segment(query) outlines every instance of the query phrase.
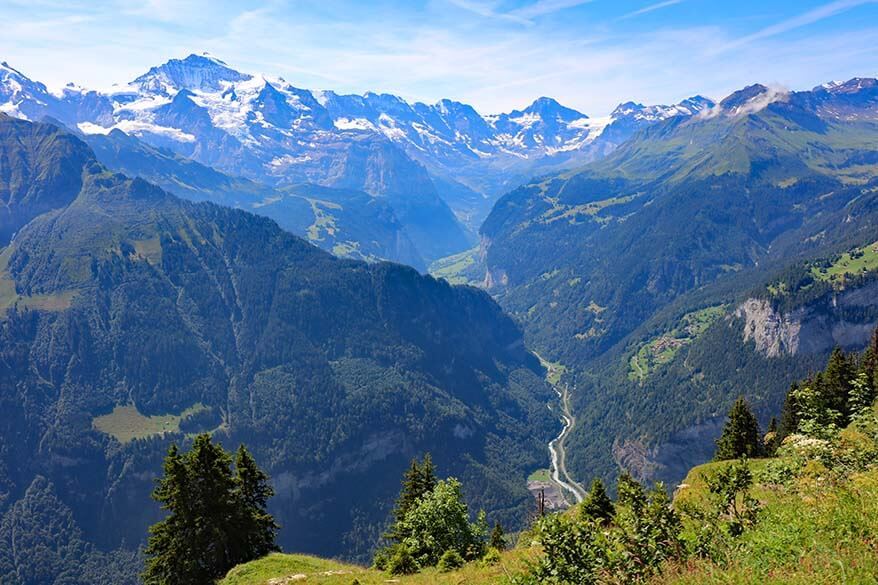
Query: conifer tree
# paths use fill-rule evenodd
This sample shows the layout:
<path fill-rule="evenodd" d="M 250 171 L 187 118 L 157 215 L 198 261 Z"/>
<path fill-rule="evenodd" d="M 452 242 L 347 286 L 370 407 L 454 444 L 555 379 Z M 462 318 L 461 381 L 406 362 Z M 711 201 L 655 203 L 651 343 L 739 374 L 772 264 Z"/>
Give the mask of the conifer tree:
<path fill-rule="evenodd" d="M 162 504 L 162 509 L 170 512 L 167 517 L 150 528 L 150 534 L 145 553 L 147 557 L 143 578 L 145 585 L 164 585 L 174 583 L 197 583 L 200 576 L 194 553 L 191 549 L 191 543 L 187 537 L 188 528 L 193 524 L 191 494 L 189 488 L 190 483 L 186 466 L 176 446 L 172 444 L 164 461 L 164 473 L 153 493 L 153 498 Z"/>
<path fill-rule="evenodd" d="M 279 527 L 272 516 L 267 511 L 267 502 L 274 494 L 267 474 L 259 468 L 252 456 L 244 445 L 240 445 L 236 454 L 235 465 L 236 496 L 239 525 L 236 532 L 235 553 L 235 563 L 244 562 L 244 558 L 258 558 L 279 549 L 274 540 Z"/>
<path fill-rule="evenodd" d="M 231 456 L 219 445 L 213 443 L 208 433 L 195 438 L 191 450 L 183 456 L 173 444 L 164 463 L 164 474 L 152 495 L 168 513 L 167 517 L 152 527 L 146 551 L 147 559 L 143 579 L 145 585 L 206 585 L 214 582 L 237 564 L 249 561 L 275 550 L 274 537 L 277 526 L 265 510 L 267 500 L 272 494 L 267 475 L 261 471 L 245 448 L 239 449 L 237 460 L 238 467 L 233 474 L 231 467 Z"/>
<path fill-rule="evenodd" d="M 490 535 L 489 546 L 497 550 L 502 551 L 506 549 L 507 545 L 504 531 L 500 523 L 496 522 Z"/>
<path fill-rule="evenodd" d="M 869 345 L 863 354 L 861 362 L 861 371 L 865 373 L 870 387 L 874 388 L 878 387 L 878 327 L 873 332 Z"/>
<path fill-rule="evenodd" d="M 615 512 L 613 504 L 606 491 L 604 484 L 599 478 L 593 480 L 589 493 L 581 504 L 580 513 L 583 518 L 588 518 L 606 524 L 610 522 Z"/>
<path fill-rule="evenodd" d="M 769 426 L 764 438 L 764 448 L 767 455 L 772 456 L 774 455 L 779 445 L 779 429 L 778 422 L 776 417 L 772 417 L 770 420 Z"/>
<path fill-rule="evenodd" d="M 389 541 L 400 541 L 406 536 L 402 529 L 402 522 L 409 511 L 427 494 L 433 491 L 437 484 L 434 465 L 430 454 L 426 452 L 421 463 L 416 458 L 412 460 L 409 467 L 404 474 L 401 491 L 396 503 L 393 513 L 394 521 L 385 536 Z"/>
<path fill-rule="evenodd" d="M 852 382 L 855 376 L 854 361 L 837 346 L 831 354 L 826 368 L 821 377 L 822 384 L 820 388 L 814 388 L 824 396 L 826 407 L 840 414 L 840 424 L 845 425 L 849 419 L 850 411 L 848 400 Z"/>
<path fill-rule="evenodd" d="M 799 413 L 799 406 L 797 402 L 797 398 L 798 384 L 793 383 L 788 391 L 782 408 L 778 431 L 777 444 L 780 445 L 784 438 L 797 432 L 800 420 Z"/>
<path fill-rule="evenodd" d="M 761 453 L 761 442 L 758 422 L 743 397 L 739 397 L 733 405 L 729 413 L 727 421 L 717 445 L 715 460 L 737 459 L 744 456 L 755 457 Z"/>

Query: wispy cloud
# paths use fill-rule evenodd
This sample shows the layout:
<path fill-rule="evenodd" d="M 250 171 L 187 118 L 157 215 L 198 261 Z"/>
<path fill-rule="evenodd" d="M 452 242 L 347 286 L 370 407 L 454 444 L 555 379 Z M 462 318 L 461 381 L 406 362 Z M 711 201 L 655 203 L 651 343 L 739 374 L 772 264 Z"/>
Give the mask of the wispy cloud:
<path fill-rule="evenodd" d="M 498 11 L 498 3 L 475 0 L 447 0 L 450 4 L 482 17 L 502 19 L 522 24 L 532 25 L 535 19 L 592 2 L 594 0 L 539 0 L 529 5 L 509 11 Z"/>
<path fill-rule="evenodd" d="M 644 7 L 638 10 L 632 11 L 622 16 L 617 20 L 625 20 L 662 9 L 679 4 L 684 0 L 666 0 L 661 2 L 655 3 Z"/>
<path fill-rule="evenodd" d="M 510 14 L 524 19 L 532 19 L 551 14 L 563 10 L 576 7 L 590 2 L 593 0 L 539 0 L 532 4 L 510 12 Z"/>
<path fill-rule="evenodd" d="M 858 7 L 869 4 L 878 4 L 878 0 L 836 0 L 789 19 L 780 22 L 762 29 L 752 34 L 744 36 L 722 46 L 717 49 L 717 53 L 728 51 L 756 41 L 772 37 L 803 27 L 817 23 L 823 20 Z"/>
<path fill-rule="evenodd" d="M 678 11 L 656 11 L 656 25 L 633 34 L 608 2 L 595 2 L 576 11 L 583 2 L 518 0 L 514 4 L 526 12 L 509 11 L 510 0 L 429 0 L 423 3 L 393 0 L 365 4 L 351 0 L 247 0 L 245 4 L 217 3 L 205 10 L 206 0 L 179 0 L 181 12 L 167 11 L 149 18 L 136 14 L 138 1 L 129 0 L 6 0 L 0 58 L 33 78 L 58 89 L 71 80 L 96 89 L 129 80 L 167 59 L 208 51 L 245 73 L 280 75 L 298 87 L 353 93 L 380 91 L 430 103 L 446 97 L 466 102 L 486 113 L 519 109 L 544 94 L 590 115 L 603 115 L 623 100 L 668 104 L 698 93 L 718 98 L 753 82 L 775 82 L 791 88 L 810 87 L 827 80 L 874 74 L 878 56 L 878 12 L 875 5 L 839 20 L 844 26 L 813 26 L 808 35 L 784 35 L 751 25 L 751 39 L 729 52 L 722 48 L 741 41 L 721 22 L 706 25 L 691 14 L 677 21 Z M 854 2 L 831 2 L 820 12 L 789 19 L 787 27 L 853 7 Z M 641 11 L 660 0 L 640 0 Z M 168 0 L 154 0 L 156 8 L 172 6 Z M 759 0 L 737 0 L 754 8 Z M 463 8 L 450 10 L 451 1 Z"/>

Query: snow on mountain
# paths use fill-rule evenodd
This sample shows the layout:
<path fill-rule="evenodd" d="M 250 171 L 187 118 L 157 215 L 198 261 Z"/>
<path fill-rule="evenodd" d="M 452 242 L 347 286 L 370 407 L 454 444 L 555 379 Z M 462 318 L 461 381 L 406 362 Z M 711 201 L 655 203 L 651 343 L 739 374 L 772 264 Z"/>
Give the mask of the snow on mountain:
<path fill-rule="evenodd" d="M 282 79 L 239 72 L 214 56 L 194 54 L 156 66 L 134 80 L 103 94 L 70 85 L 57 95 L 5 64 L 0 69 L 0 111 L 33 119 L 51 116 L 86 133 L 107 133 L 116 129 L 227 172 L 272 184 L 288 184 L 306 181 L 331 186 L 362 189 L 377 196 L 422 196 L 436 203 L 443 199 L 475 229 L 497 197 L 536 174 L 587 162 L 612 150 L 641 127 L 678 115 L 690 116 L 714 104 L 698 96 L 672 106 L 645 106 L 631 102 L 619 106 L 610 116 L 594 119 L 544 96 L 522 110 L 487 116 L 464 103 L 444 99 L 435 104 L 411 103 L 391 94 L 346 95 L 297 88 Z"/>

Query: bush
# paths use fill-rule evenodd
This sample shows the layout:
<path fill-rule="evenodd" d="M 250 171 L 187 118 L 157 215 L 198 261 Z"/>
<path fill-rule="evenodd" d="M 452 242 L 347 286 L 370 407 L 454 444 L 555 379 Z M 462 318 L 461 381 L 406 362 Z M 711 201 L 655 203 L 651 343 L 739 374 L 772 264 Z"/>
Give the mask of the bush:
<path fill-rule="evenodd" d="M 407 513 L 405 517 L 399 525 L 406 535 L 403 543 L 420 566 L 435 566 L 442 554 L 452 549 L 468 561 L 481 558 L 484 554 L 487 529 L 484 513 L 480 513 L 475 524 L 470 522 L 468 509 L 463 497 L 460 482 L 453 478 L 438 482 L 433 491 L 423 496 Z"/>
<path fill-rule="evenodd" d="M 383 571 L 387 569 L 391 559 L 397 551 L 399 545 L 395 544 L 378 549 L 374 555 L 372 567 L 375 569 Z"/>
<path fill-rule="evenodd" d="M 489 548 L 482 560 L 483 565 L 488 566 L 492 566 L 500 563 L 501 559 L 501 554 L 499 550 L 495 548 Z"/>
<path fill-rule="evenodd" d="M 442 572 L 449 572 L 464 566 L 464 559 L 456 550 L 451 549 L 444 552 L 438 562 L 438 569 Z"/>
<path fill-rule="evenodd" d="M 386 565 L 391 575 L 409 575 L 419 572 L 419 567 L 410 551 L 405 546 L 398 546 Z"/>

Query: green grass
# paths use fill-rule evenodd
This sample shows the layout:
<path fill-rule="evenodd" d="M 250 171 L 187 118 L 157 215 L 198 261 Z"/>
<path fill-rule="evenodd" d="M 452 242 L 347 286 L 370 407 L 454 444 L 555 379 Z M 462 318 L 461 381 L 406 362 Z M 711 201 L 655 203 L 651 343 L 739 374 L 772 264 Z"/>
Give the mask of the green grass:
<path fill-rule="evenodd" d="M 436 278 L 442 278 L 453 284 L 460 284 L 477 285 L 479 281 L 474 278 L 472 272 L 476 267 L 478 263 L 479 247 L 477 246 L 463 252 L 434 261 L 429 268 L 429 273 Z"/>
<path fill-rule="evenodd" d="M 878 270 L 878 242 L 844 253 L 829 266 L 825 267 L 818 266 L 812 267 L 812 274 L 816 279 L 830 282 L 838 286 L 843 286 L 846 277 L 859 275 L 868 272 Z"/>
<path fill-rule="evenodd" d="M 628 379 L 639 381 L 643 381 L 657 368 L 672 361 L 680 350 L 693 342 L 707 330 L 710 325 L 725 313 L 726 307 L 721 305 L 706 308 L 684 315 L 671 331 L 650 340 L 641 345 L 629 361 Z"/>
<path fill-rule="evenodd" d="M 327 585 L 351 585 L 355 578 L 361 585 L 376 585 L 390 582 L 413 585 L 428 585 L 493 584 L 502 582 L 507 575 L 523 570 L 525 563 L 536 556 L 536 549 L 518 549 L 502 553 L 500 564 L 484 567 L 481 562 L 471 562 L 455 572 L 444 573 L 432 568 L 410 576 L 391 576 L 387 573 L 341 562 L 304 555 L 276 553 L 232 569 L 218 585 L 286 585 L 300 582 Z"/>
<path fill-rule="evenodd" d="M 324 239 L 320 232 L 325 232 L 329 237 L 334 237 L 338 230 L 336 223 L 336 217 L 332 215 L 331 211 L 337 211 L 343 209 L 341 205 L 335 203 L 309 198 L 307 200 L 311 206 L 314 217 L 314 223 L 307 230 L 307 236 L 310 242 L 322 242 Z"/>
<path fill-rule="evenodd" d="M 758 486 L 752 492 L 763 504 L 757 524 L 741 536 L 725 562 L 694 560 L 682 566 L 672 567 L 654 583 L 682 585 L 710 583 L 767 585 L 794 584 L 853 584 L 878 583 L 878 470 L 870 470 L 837 484 L 824 483 L 798 484 L 796 489 Z M 724 463 L 712 463 L 692 470 L 684 483 L 690 485 L 678 493 L 676 502 L 683 498 L 697 499 L 704 497 L 703 474 Z M 766 461 L 752 461 L 754 472 Z"/>
<path fill-rule="evenodd" d="M 13 245 L 0 250 L 0 318 L 4 315 L 9 308 L 17 305 L 22 308 L 46 311 L 63 311 L 70 307 L 77 294 L 76 290 L 67 290 L 52 294 L 23 296 L 16 293 L 15 283 L 8 271 L 8 263 L 13 251 Z"/>
<path fill-rule="evenodd" d="M 544 359 L 536 353 L 534 353 L 538 358 L 542 365 L 547 371 L 546 380 L 553 385 L 557 385 L 563 376 L 567 372 L 567 368 L 559 362 L 550 362 Z"/>
<path fill-rule="evenodd" d="M 140 413 L 134 405 L 121 406 L 117 405 L 111 413 L 94 418 L 93 423 L 94 428 L 115 438 L 120 442 L 124 444 L 134 440 L 167 433 L 178 432 L 180 423 L 183 419 L 206 409 L 203 404 L 198 403 L 177 414 L 147 416 Z"/>
<path fill-rule="evenodd" d="M 527 480 L 529 482 L 547 482 L 551 481 L 550 470 L 548 469 L 539 469 L 530 474 Z"/>

